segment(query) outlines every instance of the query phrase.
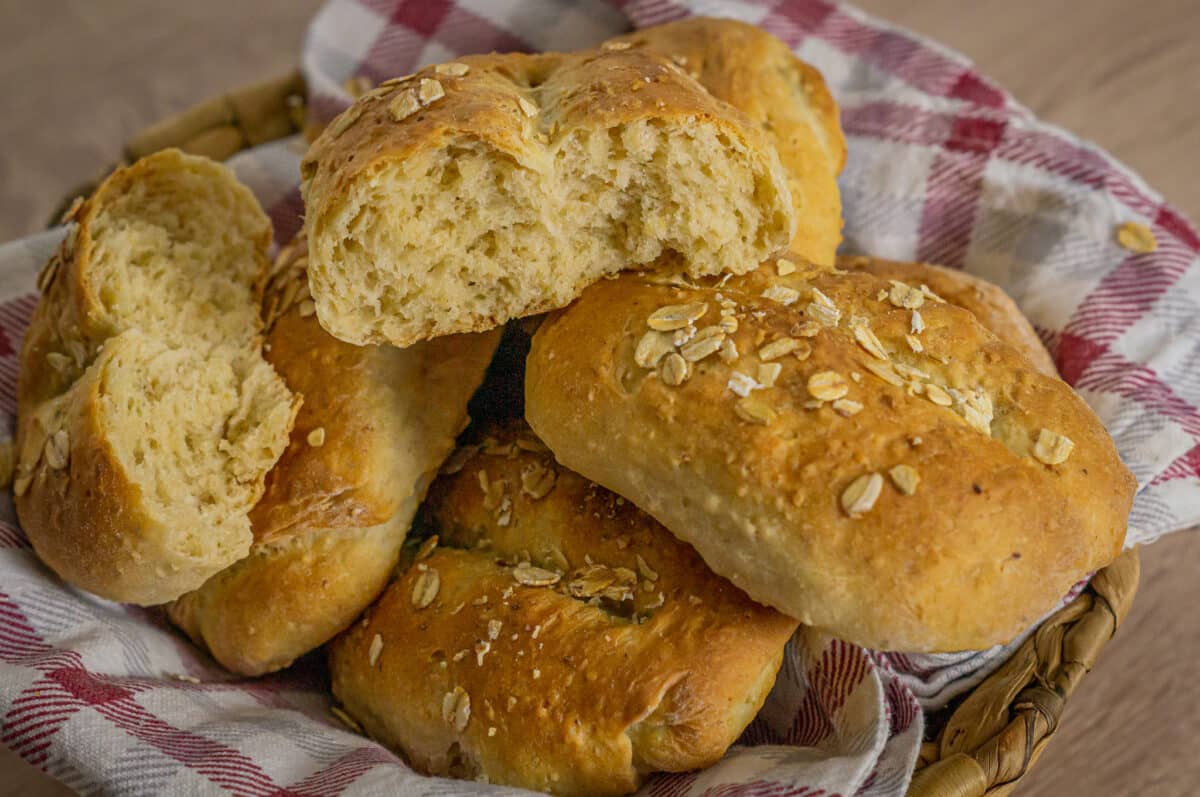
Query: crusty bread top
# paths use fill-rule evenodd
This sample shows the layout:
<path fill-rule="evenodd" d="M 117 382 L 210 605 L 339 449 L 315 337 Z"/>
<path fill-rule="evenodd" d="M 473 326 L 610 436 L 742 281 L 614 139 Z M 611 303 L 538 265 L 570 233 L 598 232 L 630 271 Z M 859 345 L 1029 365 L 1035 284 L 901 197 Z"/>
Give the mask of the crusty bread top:
<path fill-rule="evenodd" d="M 1098 418 L 1066 384 L 1036 371 L 1025 357 L 990 334 L 967 311 L 869 275 L 787 263 L 782 277 L 773 263 L 719 285 L 679 286 L 631 275 L 595 285 L 572 307 L 553 315 L 538 329 L 527 363 L 526 414 L 560 462 L 635 502 L 700 551 L 710 566 L 757 598 L 805 622 L 867 646 L 918 651 L 981 648 L 1010 639 L 1051 608 L 1072 583 L 1119 554 L 1135 485 Z M 721 323 L 722 300 L 737 331 L 727 336 L 737 352 L 714 353 L 692 363 L 646 336 L 649 322 L 671 327 L 670 318 L 693 318 L 698 332 L 681 353 L 696 356 L 712 350 L 708 327 Z M 658 369 L 642 366 L 659 355 Z"/>
<path fill-rule="evenodd" d="M 555 464 L 552 456 L 526 431 L 510 427 L 456 453 L 432 489 L 424 511 L 426 529 L 437 534 L 436 547 L 426 545 L 367 617 L 333 645 L 331 661 L 335 695 L 374 738 L 402 751 L 418 769 L 567 794 L 621 794 L 631 791 L 648 771 L 693 769 L 716 761 L 754 715 L 769 690 L 796 622 L 756 603 L 709 570 L 695 553 L 626 501 Z"/>
<path fill-rule="evenodd" d="M 819 264 L 832 264 L 841 236 L 842 220 L 837 178 L 846 160 L 846 143 L 840 126 L 839 111 L 819 71 L 795 56 L 781 40 L 758 27 L 732 19 L 693 17 L 646 28 L 613 39 L 666 56 L 696 79 L 715 97 L 737 108 L 762 129 L 774 145 L 789 176 L 789 185 L 798 223 L 790 249 L 800 257 Z"/>
<path fill-rule="evenodd" d="M 423 492 L 468 421 L 467 402 L 480 382 L 499 340 L 500 330 L 442 337 L 403 349 L 387 346 L 354 346 L 334 338 L 318 324 L 307 286 L 307 241 L 303 234 L 280 252 L 264 300 L 269 329 L 265 348 L 267 360 L 276 367 L 291 389 L 305 397 L 286 451 L 268 475 L 265 494 L 250 513 L 256 542 L 269 541 L 299 529 L 377 526 L 390 520 L 402 505 Z"/>
<path fill-rule="evenodd" d="M 962 271 L 925 263 L 908 263 L 863 256 L 844 256 L 837 259 L 838 268 L 848 271 L 864 271 L 889 280 L 897 280 L 916 288 L 924 284 L 934 293 L 949 302 L 972 312 L 983 326 L 1005 342 L 1026 356 L 1037 370 L 1050 376 L 1059 376 L 1053 360 L 1033 326 L 1003 289 L 985 280 Z"/>

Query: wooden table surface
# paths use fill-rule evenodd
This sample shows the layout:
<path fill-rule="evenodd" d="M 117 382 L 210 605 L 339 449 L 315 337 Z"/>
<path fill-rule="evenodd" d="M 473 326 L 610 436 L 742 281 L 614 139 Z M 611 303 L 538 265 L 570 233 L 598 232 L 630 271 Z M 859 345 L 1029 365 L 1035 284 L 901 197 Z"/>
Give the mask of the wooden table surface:
<path fill-rule="evenodd" d="M 60 197 L 115 158 L 124 139 L 143 126 L 231 86 L 282 73 L 294 64 L 306 24 L 319 0 L 206 0 L 200 3 L 153 0 L 40 0 L 0 0 L 0 73 L 3 77 L 4 113 L 0 113 L 0 242 L 39 229 Z M 1092 139 L 1132 166 L 1194 220 L 1200 214 L 1200 1 L 1173 0 L 860 0 L 860 6 L 965 52 L 1039 116 Z M 1059 795 L 1193 795 L 1200 789 L 1200 683 L 1194 662 L 1200 658 L 1200 632 L 1192 611 L 1200 602 L 1200 535 L 1185 531 L 1142 551 L 1142 586 L 1129 619 L 1070 702 L 1060 731 L 1018 793 L 1024 797 Z M 0 797 L 62 794 L 67 792 L 0 748 Z"/>

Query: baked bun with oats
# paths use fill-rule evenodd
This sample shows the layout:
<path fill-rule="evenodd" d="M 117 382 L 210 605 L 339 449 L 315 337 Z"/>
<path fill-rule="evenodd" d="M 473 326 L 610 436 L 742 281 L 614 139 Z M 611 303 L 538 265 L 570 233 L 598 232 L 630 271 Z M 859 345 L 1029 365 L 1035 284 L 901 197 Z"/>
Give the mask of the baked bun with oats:
<path fill-rule="evenodd" d="M 302 164 L 304 198 L 310 237 L 310 282 L 320 323 L 336 337 L 354 343 L 388 343 L 401 346 L 449 333 L 486 330 L 511 320 L 567 305 L 591 282 L 668 254 L 690 275 L 703 275 L 741 269 L 789 246 L 796 223 L 787 178 L 770 139 L 740 111 L 717 99 L 671 61 L 640 49 L 611 45 L 607 49 L 562 53 L 469 56 L 386 82 L 361 97 L 323 131 Z"/>
<path fill-rule="evenodd" d="M 442 337 L 404 349 L 387 346 L 356 347 L 333 338 L 317 323 L 307 288 L 307 249 L 303 236 L 281 252 L 263 303 L 269 327 L 265 355 L 291 389 L 305 397 L 287 448 L 267 477 L 264 496 L 250 513 L 255 540 L 249 555 L 168 606 L 168 617 L 231 672 L 255 676 L 280 669 L 345 629 L 382 592 L 399 558 L 400 549 L 419 504 L 435 474 L 468 421 L 467 403 L 483 378 L 501 331 Z"/>
<path fill-rule="evenodd" d="M 526 418 L 561 463 L 628 499 L 698 550 L 710 567 L 757 599 L 804 622 L 870 648 L 919 651 L 979 649 L 1010 640 L 1054 607 L 1072 585 L 1120 554 L 1135 485 L 1096 415 L 1064 382 L 1042 373 L 1022 354 L 986 330 L 972 314 L 925 291 L 865 274 L 782 260 L 743 276 L 694 284 L 632 273 L 591 286 L 576 303 L 544 320 L 533 340 L 526 371 Z"/>
<path fill-rule="evenodd" d="M 88 200 L 70 211 L 68 235 L 39 278 L 40 300 L 23 343 L 18 388 L 18 463 L 13 486 L 19 520 L 39 557 L 65 581 L 109 599 L 146 605 L 173 600 L 246 555 L 253 540 L 248 513 L 263 491 L 264 478 L 286 446 L 299 401 L 261 354 L 260 293 L 267 274 L 271 225 L 253 196 L 224 165 L 167 149 L 111 174 Z"/>
<path fill-rule="evenodd" d="M 693 17 L 646 28 L 612 39 L 608 46 L 624 44 L 666 57 L 698 81 L 712 96 L 733 106 L 760 128 L 775 148 L 786 172 L 797 223 L 790 250 L 802 259 L 821 264 L 832 264 L 841 239 L 842 219 L 837 177 L 844 166 L 847 152 L 837 107 L 819 71 L 794 55 L 784 42 L 758 27 L 732 19 Z"/>
<path fill-rule="evenodd" d="M 649 772 L 690 770 L 716 762 L 758 711 L 771 688 L 796 622 L 758 603 L 710 571 L 695 552 L 625 500 L 557 465 L 552 455 L 520 424 L 492 431 L 480 444 L 459 449 L 432 489 L 422 516 L 429 536 L 378 603 L 330 648 L 333 695 L 371 737 L 398 751 L 419 771 L 570 795 L 612 795 L 633 792 Z"/>

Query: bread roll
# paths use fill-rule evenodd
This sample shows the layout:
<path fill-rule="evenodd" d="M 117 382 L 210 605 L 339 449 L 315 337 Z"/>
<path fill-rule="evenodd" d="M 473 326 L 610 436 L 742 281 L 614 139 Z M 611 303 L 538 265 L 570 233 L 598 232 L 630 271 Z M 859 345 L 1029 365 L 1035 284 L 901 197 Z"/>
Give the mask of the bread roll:
<path fill-rule="evenodd" d="M 281 253 L 265 299 L 268 319 L 267 357 L 292 389 L 305 397 L 287 449 L 267 478 L 265 494 L 251 512 L 256 543 L 249 555 L 169 606 L 169 617 L 230 671 L 250 676 L 278 670 L 342 631 L 377 597 L 391 575 L 415 511 L 435 473 L 467 422 L 467 403 L 484 374 L 500 335 L 499 331 L 443 337 L 404 349 L 382 346 L 357 347 L 334 339 L 317 324 L 307 292 L 305 243 L 303 237 Z"/>
<path fill-rule="evenodd" d="M 665 56 L 685 70 L 719 100 L 729 103 L 761 128 L 776 149 L 786 173 L 797 222 L 790 248 L 799 257 L 818 264 L 832 264 L 841 238 L 842 219 L 837 177 L 845 163 L 846 146 L 840 125 L 838 109 L 819 71 L 796 57 L 782 41 L 758 27 L 732 19 L 690 17 L 679 21 L 646 28 L 613 39 Z"/>
<path fill-rule="evenodd" d="M 1033 326 L 1003 289 L 985 280 L 962 271 L 925 263 L 906 263 L 865 256 L 846 256 L 838 259 L 837 266 L 845 271 L 864 271 L 889 280 L 897 280 L 915 288 L 925 285 L 934 293 L 949 302 L 972 312 L 984 327 L 1027 357 L 1035 369 L 1050 376 L 1059 376 L 1053 360 Z"/>
<path fill-rule="evenodd" d="M 672 252 L 688 273 L 699 275 L 741 268 L 789 245 L 795 221 L 785 174 L 769 139 L 739 111 L 716 99 L 671 62 L 645 52 L 614 48 L 568 54 L 474 56 L 424 69 L 415 76 L 389 81 L 362 97 L 324 130 L 302 164 L 312 263 L 309 275 L 320 323 L 335 336 L 352 343 L 388 342 L 400 346 L 450 333 L 490 329 L 508 320 L 567 305 L 590 282 Z"/>
<path fill-rule="evenodd" d="M 431 491 L 424 525 L 435 534 L 365 618 L 330 646 L 333 694 L 372 737 L 400 752 L 417 770 L 569 795 L 624 794 L 634 790 L 649 772 L 689 770 L 715 763 L 755 715 L 772 686 L 795 621 L 754 602 L 708 569 L 694 552 L 629 503 L 557 465 L 536 438 L 510 428 L 458 453 Z"/>
<path fill-rule="evenodd" d="M 18 463 L 14 486 L 19 519 L 37 554 L 66 581 L 109 599 L 154 605 L 174 598 L 246 555 L 252 540 L 248 511 L 262 493 L 264 476 L 284 449 L 299 401 L 261 356 L 259 297 L 266 274 L 270 224 L 252 195 L 223 165 L 168 149 L 112 174 L 74 214 L 66 239 L 39 279 L 42 296 L 23 344 L 18 389 Z"/>
<path fill-rule="evenodd" d="M 804 264 L 771 264 L 743 277 L 693 286 L 667 284 L 634 274 L 592 286 L 573 306 L 546 319 L 534 337 L 526 373 L 526 417 L 560 462 L 631 500 L 700 552 L 710 566 L 758 599 L 804 622 L 870 648 L 922 651 L 978 649 L 1009 640 L 1051 609 L 1073 583 L 1112 560 L 1120 552 L 1135 485 L 1098 418 L 1065 383 L 1037 371 L 1024 356 L 986 331 L 968 311 L 865 273 L 847 273 Z"/>

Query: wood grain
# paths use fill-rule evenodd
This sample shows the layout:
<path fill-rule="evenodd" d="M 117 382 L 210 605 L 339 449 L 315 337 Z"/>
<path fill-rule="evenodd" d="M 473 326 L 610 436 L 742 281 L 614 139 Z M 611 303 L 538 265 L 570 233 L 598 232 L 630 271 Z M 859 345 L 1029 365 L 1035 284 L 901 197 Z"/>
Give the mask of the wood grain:
<path fill-rule="evenodd" d="M 305 26 L 319 0 L 219 0 L 166 4 L 150 0 L 52 1 L 0 0 L 0 74 L 5 75 L 6 113 L 0 115 L 0 241 L 38 230 L 61 195 L 117 157 L 122 141 L 141 127 L 228 87 L 283 72 L 295 62 Z M 1169 0 L 901 0 L 859 0 L 864 9 L 926 34 L 967 54 L 1038 115 L 1097 142 L 1126 162 L 1193 219 L 1200 218 L 1200 46 L 1200 3 Z M 1200 782 L 1200 759 L 1193 751 L 1200 734 L 1200 683 L 1193 664 L 1200 656 L 1200 635 L 1191 630 L 1193 607 L 1200 605 L 1200 535 L 1183 532 L 1142 551 L 1142 587 L 1128 621 L 1069 704 L 1062 728 L 1018 793 L 1023 797 L 1075 795 L 1192 795 Z M 0 796 L 69 794 L 0 747 Z"/>

